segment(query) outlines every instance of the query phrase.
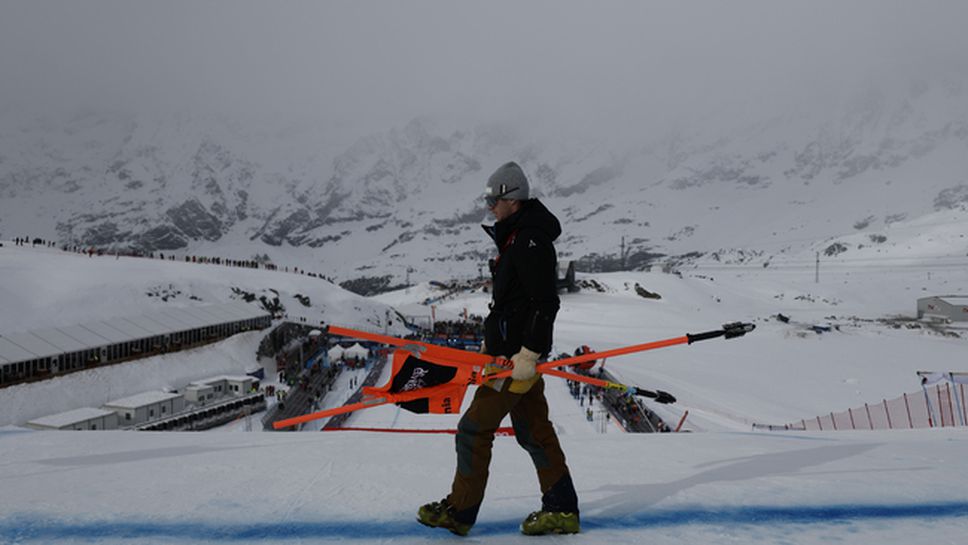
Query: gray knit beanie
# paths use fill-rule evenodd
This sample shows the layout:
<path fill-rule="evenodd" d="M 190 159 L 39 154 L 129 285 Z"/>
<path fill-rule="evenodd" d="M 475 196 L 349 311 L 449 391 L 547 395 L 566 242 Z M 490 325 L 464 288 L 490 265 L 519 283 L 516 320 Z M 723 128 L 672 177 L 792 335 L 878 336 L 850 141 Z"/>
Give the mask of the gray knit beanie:
<path fill-rule="evenodd" d="M 497 169 L 488 179 L 485 190 L 485 198 L 491 207 L 497 199 L 520 200 L 528 200 L 530 193 L 528 180 L 520 166 L 514 162 L 508 162 Z"/>

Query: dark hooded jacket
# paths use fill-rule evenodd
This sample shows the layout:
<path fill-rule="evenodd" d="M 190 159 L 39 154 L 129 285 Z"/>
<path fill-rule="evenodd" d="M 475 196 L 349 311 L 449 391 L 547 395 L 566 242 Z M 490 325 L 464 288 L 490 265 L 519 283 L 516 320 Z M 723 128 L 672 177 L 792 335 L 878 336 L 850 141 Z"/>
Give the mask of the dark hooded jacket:
<path fill-rule="evenodd" d="M 553 242 L 561 233 L 560 222 L 539 200 L 522 201 L 522 209 L 492 226 L 483 226 L 498 246 L 499 255 L 492 263 L 491 269 L 493 281 L 491 311 L 485 322 L 485 341 L 489 354 L 511 357 L 523 346 L 540 354 L 546 354 L 551 350 L 554 321 L 559 307 L 557 284 L 557 257 Z"/>

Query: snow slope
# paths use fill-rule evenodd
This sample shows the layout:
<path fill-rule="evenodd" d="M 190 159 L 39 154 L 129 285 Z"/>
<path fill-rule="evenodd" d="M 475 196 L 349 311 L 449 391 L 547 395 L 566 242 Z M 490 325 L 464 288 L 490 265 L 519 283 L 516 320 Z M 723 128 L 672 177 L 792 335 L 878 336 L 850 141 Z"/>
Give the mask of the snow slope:
<path fill-rule="evenodd" d="M 325 280 L 300 274 L 156 259 L 78 254 L 49 248 L 16 247 L 11 241 L 2 241 L 0 252 L 0 295 L 4 308 L 0 315 L 0 333 L 76 324 L 82 321 L 129 315 L 160 308 L 211 304 L 243 299 L 233 288 L 271 300 L 278 296 L 284 309 L 293 317 L 304 316 L 316 323 L 325 315 L 331 319 L 352 320 L 379 325 L 385 314 L 386 307 L 347 292 Z M 310 297 L 310 306 L 306 307 L 294 297 L 298 294 Z"/>
<path fill-rule="evenodd" d="M 556 332 L 555 351 L 572 351 L 579 343 L 602 349 L 703 331 L 734 320 L 754 321 L 758 329 L 741 340 L 716 340 L 611 359 L 606 364 L 623 382 L 671 391 L 681 402 L 663 410 L 668 419 L 690 411 L 685 428 L 695 433 L 632 435 L 588 423 L 561 380 L 547 380 L 548 400 L 580 495 L 584 533 L 555 541 L 595 544 L 632 543 L 960 543 L 968 529 L 968 462 L 963 428 L 884 432 L 752 432 L 751 422 L 784 423 L 917 389 L 916 369 L 957 370 L 967 342 L 922 330 L 896 329 L 876 320 L 896 314 L 914 315 L 916 297 L 968 285 L 965 269 L 903 268 L 887 274 L 856 265 L 826 272 L 817 285 L 810 270 L 741 266 L 670 274 L 638 272 L 580 276 L 581 281 L 601 287 L 563 296 Z M 418 505 L 446 495 L 454 467 L 453 436 L 362 433 L 231 433 L 39 432 L 8 426 L 0 431 L 0 543 L 417 543 L 457 540 L 447 532 L 429 530 L 412 521 Z M 88 317 L 102 318 L 167 305 L 231 300 L 231 285 L 260 294 L 276 288 L 291 315 L 380 330 L 387 306 L 415 305 L 437 292 L 427 284 L 366 301 L 319 279 L 286 273 L 148 260 L 82 257 L 57 251 L 0 248 L 3 282 L 2 332 L 22 323 L 34 327 L 72 323 Z M 488 493 L 470 542 L 518 543 L 534 541 L 518 535 L 517 525 L 540 501 L 530 460 L 511 438 L 497 438 Z M 252 364 L 256 332 L 194 351 L 118 366 L 118 388 L 143 390 L 159 381 L 193 378 L 219 367 Z M 8 424 L 67 401 L 96 404 L 114 376 L 97 369 L 39 384 L 0 389 L 0 413 Z M 359 412 L 349 426 L 453 428 L 457 416 L 416 416 L 389 406 Z M 477 291 L 437 302 L 442 313 L 485 312 L 487 295 Z M 771 318 L 779 311 L 806 325 L 820 321 L 841 327 L 821 336 Z M 165 302 L 144 292 L 168 283 L 182 293 Z M 663 296 L 657 301 L 636 295 L 635 284 Z M 292 296 L 309 294 L 313 307 L 302 307 Z"/>
<path fill-rule="evenodd" d="M 0 254 L 0 334 L 40 329 L 139 314 L 164 308 L 205 305 L 239 300 L 243 292 L 272 301 L 277 297 L 290 319 L 318 323 L 324 319 L 372 327 L 382 325 L 389 307 L 358 296 L 318 278 L 291 273 L 153 259 L 82 255 L 44 248 L 17 247 L 5 240 Z M 110 400 L 150 390 L 182 387 L 194 380 L 225 374 L 240 374 L 257 365 L 274 367 L 274 361 L 257 362 L 255 352 L 265 332 L 250 332 L 213 345 L 162 355 L 121 365 L 90 370 L 51 380 L 6 388 L 0 391 L 0 425 L 21 424 L 31 419 L 84 406 L 98 406 Z M 309 306 L 302 304 L 295 295 L 308 296 Z"/>
<path fill-rule="evenodd" d="M 144 433 L 110 432 L 73 433 L 0 431 L 0 480 L 5 484 L 0 500 L 0 543 L 255 543 L 262 544 L 459 542 L 447 532 L 427 529 L 412 520 L 418 505 L 446 494 L 454 466 L 452 437 L 321 433 Z M 963 485 L 968 477 L 963 431 L 775 434 L 731 432 L 653 435 L 608 434 L 596 437 L 562 437 L 582 503 L 584 532 L 578 536 L 539 541 L 598 544 L 633 543 L 960 543 L 968 526 L 968 496 Z M 518 522 L 539 504 L 530 458 L 508 437 L 495 441 L 493 475 L 477 527 L 460 543 L 534 543 L 517 532 Z"/>
<path fill-rule="evenodd" d="M 694 272 L 681 275 L 637 272 L 579 276 L 579 280 L 592 278 L 608 292 L 585 291 L 562 296 L 562 308 L 556 323 L 555 352 L 571 352 L 582 343 L 601 350 L 717 329 L 726 322 L 745 321 L 756 323 L 757 330 L 740 340 L 717 340 L 614 358 L 605 365 L 624 382 L 646 388 L 667 390 L 680 399 L 670 416 L 677 420 L 684 410 L 690 411 L 687 428 L 698 430 L 747 430 L 755 423 L 782 424 L 897 396 L 918 389 L 917 370 L 957 371 L 967 347 L 965 339 L 944 337 L 925 330 L 898 329 L 875 320 L 897 315 L 914 317 L 917 297 L 959 290 L 957 286 L 968 286 L 968 272 L 961 268 L 934 272 L 929 281 L 923 270 L 912 269 L 906 274 L 865 274 L 860 270 L 826 274 L 823 283 L 815 284 L 812 274 L 751 267 L 732 271 Z M 486 313 L 486 294 L 474 294 L 468 297 L 439 303 L 443 310 Z M 836 324 L 841 330 L 819 335 L 796 324 L 782 324 L 774 318 L 780 312 L 803 324 Z M 663 296 L 660 300 L 645 299 L 635 294 L 635 284 Z M 399 295 L 387 294 L 378 298 L 383 301 L 399 300 Z"/>

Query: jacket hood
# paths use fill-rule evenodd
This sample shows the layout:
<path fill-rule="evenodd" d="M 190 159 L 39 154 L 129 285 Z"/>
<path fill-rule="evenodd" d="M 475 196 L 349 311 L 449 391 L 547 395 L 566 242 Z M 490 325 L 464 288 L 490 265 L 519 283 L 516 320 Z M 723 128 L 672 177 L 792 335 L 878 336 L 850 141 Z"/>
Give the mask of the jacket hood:
<path fill-rule="evenodd" d="M 551 212 L 537 199 L 522 201 L 522 206 L 520 210 L 502 221 L 496 223 L 492 226 L 482 226 L 495 242 L 499 249 L 503 247 L 504 242 L 511 233 L 527 229 L 535 229 L 541 231 L 552 241 L 556 240 L 562 232 L 560 223 L 556 216 Z"/>

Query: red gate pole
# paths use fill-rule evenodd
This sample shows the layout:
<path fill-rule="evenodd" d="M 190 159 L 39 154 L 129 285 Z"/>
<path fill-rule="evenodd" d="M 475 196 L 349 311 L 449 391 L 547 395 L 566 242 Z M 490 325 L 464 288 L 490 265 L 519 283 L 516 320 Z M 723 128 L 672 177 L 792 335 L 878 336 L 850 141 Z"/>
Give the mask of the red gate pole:
<path fill-rule="evenodd" d="M 886 399 L 883 399 L 883 404 L 885 411 L 887 419 L 889 425 L 889 429 L 893 429 L 892 423 Z"/>
<path fill-rule="evenodd" d="M 679 432 L 683 425 L 690 411 L 686 410 L 680 420 L 677 426 L 674 431 Z"/>
<path fill-rule="evenodd" d="M 851 424 L 851 426 L 852 430 L 856 430 L 855 422 L 854 419 L 851 408 L 848 408 L 848 412 Z"/>
<path fill-rule="evenodd" d="M 818 425 L 820 431 L 823 431 L 821 419 L 818 415 L 816 418 Z"/>
<path fill-rule="evenodd" d="M 909 422 L 909 425 L 910 429 L 913 429 L 913 421 L 911 415 L 911 413 L 908 400 L 906 393 L 904 393 L 903 396 L 904 401 Z"/>
<path fill-rule="evenodd" d="M 867 415 L 869 423 L 870 429 L 873 430 L 873 425 L 869 407 L 867 403 L 865 403 L 865 408 Z"/>
<path fill-rule="evenodd" d="M 956 421 L 954 407 L 951 398 L 951 388 L 950 383 L 946 385 L 946 392 L 948 400 L 949 409 L 951 412 L 952 427 L 957 425 Z"/>
<path fill-rule="evenodd" d="M 835 431 L 838 429 L 836 423 L 835 418 L 833 413 L 831 411 L 830 415 L 833 427 Z"/>
<path fill-rule="evenodd" d="M 943 403 L 940 390 L 940 384 L 936 386 L 936 394 L 937 392 L 939 410 L 941 421 L 941 428 L 945 427 L 945 421 L 943 409 Z"/>
<path fill-rule="evenodd" d="M 966 404 L 964 388 L 964 384 L 958 384 L 961 391 L 961 400 L 963 417 L 963 421 L 968 425 L 968 411 L 966 411 Z"/>

